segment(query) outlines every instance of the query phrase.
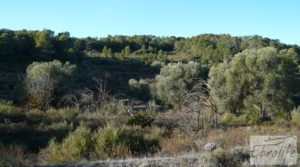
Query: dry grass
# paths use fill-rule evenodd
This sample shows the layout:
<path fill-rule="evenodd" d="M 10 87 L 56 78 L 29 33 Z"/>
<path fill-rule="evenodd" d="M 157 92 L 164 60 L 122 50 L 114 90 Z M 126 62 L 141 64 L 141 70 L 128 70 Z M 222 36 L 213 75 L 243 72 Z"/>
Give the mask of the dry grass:
<path fill-rule="evenodd" d="M 162 149 L 161 148 L 161 153 L 166 154 L 177 154 L 181 152 L 187 152 L 192 150 L 195 149 L 196 146 L 194 140 L 191 138 L 183 134 L 173 134 L 171 137 L 163 138 L 160 140 L 160 144 Z"/>
<path fill-rule="evenodd" d="M 249 147 L 249 142 L 250 136 L 255 135 L 296 135 L 299 139 L 300 135 L 300 129 L 295 127 L 284 127 L 274 126 L 260 125 L 262 126 L 246 127 L 239 127 L 224 129 L 225 130 L 220 129 L 216 129 L 211 131 L 208 136 L 202 143 L 203 144 L 206 142 L 212 142 L 216 143 L 217 147 L 220 147 L 224 149 L 230 149 L 241 146 L 246 147 L 244 146 Z M 298 150 L 300 150 L 299 148 L 300 146 L 298 141 L 298 143 Z"/>

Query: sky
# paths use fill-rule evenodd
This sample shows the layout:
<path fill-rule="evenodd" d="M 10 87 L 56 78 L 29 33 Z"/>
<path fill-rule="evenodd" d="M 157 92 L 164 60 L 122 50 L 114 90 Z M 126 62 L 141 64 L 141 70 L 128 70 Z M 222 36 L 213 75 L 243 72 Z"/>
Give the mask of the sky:
<path fill-rule="evenodd" d="M 278 39 L 282 42 L 289 44 L 296 44 L 300 45 L 300 0 L 0 0 L 0 28 L 6 28 L 14 30 L 22 30 L 20 29 L 34 30 L 51 29 L 57 33 L 67 31 L 71 33 L 71 36 L 80 37 L 105 37 L 108 35 L 139 35 L 176 36 L 189 37 L 205 33 L 224 34 L 230 34 L 235 36 L 258 35 L 274 39 Z"/>

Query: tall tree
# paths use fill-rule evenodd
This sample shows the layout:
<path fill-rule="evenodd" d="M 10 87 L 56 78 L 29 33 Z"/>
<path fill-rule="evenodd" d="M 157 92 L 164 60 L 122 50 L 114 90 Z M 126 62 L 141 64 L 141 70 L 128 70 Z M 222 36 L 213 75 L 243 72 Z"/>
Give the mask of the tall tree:
<path fill-rule="evenodd" d="M 299 93 L 298 85 L 300 84 L 299 71 L 297 64 L 297 54 L 291 50 L 284 50 L 278 51 L 277 49 L 270 47 L 266 47 L 266 48 L 246 50 L 236 55 L 231 62 L 225 62 L 212 68 L 209 74 L 209 83 L 212 88 L 212 94 L 220 109 L 230 111 L 234 113 L 240 113 L 244 110 L 257 110 L 260 114 L 261 118 L 264 118 L 268 112 L 279 112 L 283 111 L 288 113 L 294 105 L 294 99 Z"/>

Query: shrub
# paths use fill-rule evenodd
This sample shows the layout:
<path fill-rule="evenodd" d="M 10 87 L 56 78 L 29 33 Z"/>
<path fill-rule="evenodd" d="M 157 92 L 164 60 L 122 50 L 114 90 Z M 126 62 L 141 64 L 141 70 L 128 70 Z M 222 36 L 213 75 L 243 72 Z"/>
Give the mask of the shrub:
<path fill-rule="evenodd" d="M 48 146 L 45 151 L 46 151 L 49 157 L 46 161 L 50 162 L 51 163 L 64 162 L 68 162 L 81 160 L 85 158 L 88 158 L 90 153 L 92 149 L 92 142 L 91 137 L 92 137 L 91 133 L 89 129 L 83 127 L 79 127 L 73 132 L 69 133 L 69 134 L 66 138 L 65 137 L 61 143 L 56 142 L 55 139 L 51 139 Z"/>
<path fill-rule="evenodd" d="M 80 110 L 78 108 L 72 107 L 67 107 L 65 108 L 60 109 L 56 112 L 59 112 L 62 118 L 63 119 L 72 120 L 79 114 Z"/>
<path fill-rule="evenodd" d="M 260 122 L 261 122 L 261 118 L 259 116 L 259 112 L 255 111 L 250 111 L 245 113 L 245 117 L 243 118 L 245 118 L 245 122 L 252 125 L 257 124 Z"/>
<path fill-rule="evenodd" d="M 12 101 L 8 101 L 0 100 L 0 115 L 3 114 L 8 115 L 13 114 L 17 114 L 21 112 L 21 110 L 20 109 L 13 106 L 13 102 Z"/>
<path fill-rule="evenodd" d="M 49 119 L 54 122 L 58 122 L 64 120 L 72 120 L 79 114 L 80 110 L 78 108 L 74 107 L 64 107 L 66 108 L 57 109 L 51 108 L 46 111 L 46 114 Z"/>
<path fill-rule="evenodd" d="M 293 109 L 291 113 L 291 117 L 292 119 L 291 120 L 293 124 L 299 127 L 300 127 L 300 108 L 298 105 L 298 107 Z"/>
<path fill-rule="evenodd" d="M 115 115 L 127 113 L 127 109 L 123 103 L 119 102 L 111 101 L 109 101 L 107 102 L 99 108 L 99 111 L 104 114 L 110 115 L 114 115 L 115 117 Z"/>
<path fill-rule="evenodd" d="M 130 156 L 130 151 L 128 147 L 123 144 L 120 138 L 120 129 L 115 127 L 111 125 L 108 125 L 106 128 L 102 129 L 98 129 L 98 130 L 94 135 L 95 145 L 95 149 L 94 156 L 97 158 L 104 159 L 110 157 L 114 157 L 123 158 L 129 156 Z"/>
<path fill-rule="evenodd" d="M 120 138 L 124 144 L 128 147 L 132 155 L 136 156 L 140 155 L 144 155 L 149 153 L 153 153 L 159 150 L 160 146 L 159 145 L 159 140 L 156 138 L 147 138 L 144 136 L 144 132 L 145 133 L 143 129 L 139 127 L 125 127 L 125 128 L 121 130 L 120 137 Z"/>
<path fill-rule="evenodd" d="M 191 62 L 187 63 L 189 64 L 180 63 L 174 64 L 169 64 L 161 69 L 160 74 L 156 76 L 157 84 L 156 83 L 157 91 L 157 95 L 159 99 L 167 105 L 169 105 L 178 106 L 180 103 L 186 91 L 190 88 L 191 88 L 195 81 L 199 79 L 205 75 L 202 75 L 202 69 L 199 63 Z"/>
<path fill-rule="evenodd" d="M 62 120 L 61 113 L 57 110 L 53 108 L 51 108 L 46 111 L 47 118 L 51 120 L 53 122 L 60 122 Z"/>
<path fill-rule="evenodd" d="M 130 79 L 128 82 L 128 84 L 130 88 L 131 92 L 133 95 L 134 96 L 141 99 L 145 101 L 149 99 L 150 97 L 150 89 L 148 81 L 144 79 L 141 79 L 138 81 L 134 79 Z"/>
<path fill-rule="evenodd" d="M 41 111 L 43 110 L 37 109 L 31 109 L 30 111 L 26 112 L 26 114 L 27 118 L 37 121 L 37 120 L 41 120 L 41 119 L 45 118 L 46 115 L 45 112 Z"/>
<path fill-rule="evenodd" d="M 143 127 L 151 125 L 151 124 L 154 120 L 155 119 L 148 114 L 149 113 L 143 112 L 138 112 L 138 113 L 133 115 L 133 116 L 128 119 L 127 124 L 130 125 L 138 125 Z"/>
<path fill-rule="evenodd" d="M 135 90 L 138 89 L 139 85 L 138 81 L 135 79 L 129 79 L 128 84 L 131 90 Z"/>
<path fill-rule="evenodd" d="M 278 49 L 271 47 L 266 47 L 264 48 L 260 48 L 248 49 L 235 55 L 230 62 L 226 61 L 216 66 L 214 66 L 210 69 L 208 82 L 211 87 L 211 95 L 215 100 L 219 108 L 224 111 L 228 111 L 237 114 L 241 114 L 241 111 L 247 109 L 258 110 L 260 118 L 264 120 L 271 114 L 277 112 L 289 112 L 295 104 L 295 100 L 300 90 L 296 85 L 300 84 L 299 70 L 297 60 L 297 53 L 291 49 L 278 50 Z"/>
<path fill-rule="evenodd" d="M 29 97 L 29 101 L 32 106 L 37 108 L 41 107 L 43 109 L 47 108 L 53 100 L 54 94 L 58 94 L 62 93 L 64 89 L 70 83 L 66 81 L 68 81 L 74 73 L 76 66 L 72 65 L 68 62 L 64 64 L 57 60 L 50 62 L 43 62 L 41 63 L 35 62 L 28 66 L 26 72 L 25 84 L 27 93 Z"/>
<path fill-rule="evenodd" d="M 225 113 L 224 114 L 221 119 L 221 123 L 227 125 L 237 126 L 242 125 L 240 126 L 247 125 L 253 125 L 258 124 L 262 121 L 260 115 L 259 117 L 259 113 L 256 111 L 248 111 L 242 114 L 238 115 L 231 113 L 227 112 Z"/>
<path fill-rule="evenodd" d="M 128 127 L 118 128 L 114 126 L 110 125 L 106 127 L 97 131 L 94 136 L 95 142 L 95 149 L 94 156 L 97 158 L 104 159 L 109 157 L 118 158 L 123 158 L 128 157 L 132 155 L 139 155 L 149 153 L 153 153 L 159 149 L 159 143 L 157 138 L 146 138 L 144 135 L 144 130 L 139 127 Z"/>

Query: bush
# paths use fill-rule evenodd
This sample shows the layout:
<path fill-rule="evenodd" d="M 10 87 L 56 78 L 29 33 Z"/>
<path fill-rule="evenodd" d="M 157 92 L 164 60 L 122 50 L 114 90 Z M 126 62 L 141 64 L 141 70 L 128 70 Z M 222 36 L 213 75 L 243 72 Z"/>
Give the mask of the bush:
<path fill-rule="evenodd" d="M 91 133 L 89 129 L 83 127 L 79 127 L 73 132 L 69 133 L 69 135 L 60 143 L 56 142 L 55 139 L 51 139 L 48 146 L 45 151 L 48 155 L 48 159 L 45 160 L 49 162 L 50 163 L 65 162 L 69 162 L 81 160 L 89 157 L 89 153 L 91 152 L 92 148 L 92 142 L 91 137 L 92 137 Z"/>
<path fill-rule="evenodd" d="M 199 63 L 194 62 L 190 62 L 187 64 L 180 63 L 174 64 L 169 64 L 161 69 L 160 74 L 156 76 L 157 84 L 156 83 L 157 91 L 157 95 L 159 99 L 167 105 L 171 105 L 176 106 L 180 105 L 182 98 L 185 94 L 188 89 L 192 87 L 196 80 L 200 79 L 201 77 L 205 79 L 205 77 L 202 72 L 202 69 Z"/>
<path fill-rule="evenodd" d="M 94 135 L 95 143 L 95 149 L 94 156 L 97 158 L 104 159 L 109 157 L 116 158 L 123 158 L 128 157 L 132 155 L 139 155 L 149 153 L 153 153 L 159 149 L 159 142 L 157 138 L 146 138 L 144 135 L 144 130 L 138 127 L 128 127 L 118 128 L 114 126 L 110 125 L 103 129 L 99 129 Z"/>
<path fill-rule="evenodd" d="M 130 125 L 138 125 L 143 127 L 151 125 L 154 120 L 155 119 L 148 114 L 149 113 L 143 112 L 138 112 L 138 113 L 133 115 L 133 116 L 128 119 L 127 124 Z"/>
<path fill-rule="evenodd" d="M 128 84 L 131 90 L 135 90 L 138 89 L 139 85 L 138 81 L 135 79 L 129 79 Z"/>
<path fill-rule="evenodd" d="M 0 115 L 2 114 L 6 115 L 17 114 L 21 112 L 22 111 L 18 108 L 13 106 L 13 102 L 12 101 L 8 101 L 0 100 Z"/>
<path fill-rule="evenodd" d="M 247 111 L 245 115 L 244 119 L 245 117 L 245 122 L 252 125 L 257 124 L 261 122 L 261 119 L 259 115 L 259 112 L 255 111 L 248 111 L 248 113 Z"/>
<path fill-rule="evenodd" d="M 32 106 L 37 108 L 46 109 L 53 100 L 55 94 L 61 94 L 70 82 L 67 82 L 71 77 L 74 73 L 76 66 L 72 65 L 68 62 L 64 64 L 57 60 L 50 62 L 43 62 L 41 63 L 35 62 L 28 66 L 26 72 L 26 76 L 25 80 L 26 90 L 29 97 L 29 101 Z"/>
<path fill-rule="evenodd" d="M 64 120 L 71 120 L 75 119 L 75 117 L 79 114 L 80 110 L 78 108 L 74 107 L 64 107 L 66 108 L 57 109 L 51 108 L 46 111 L 46 114 L 49 119 L 54 122 L 58 122 Z"/>
<path fill-rule="evenodd" d="M 119 158 L 123 158 L 129 156 L 130 156 L 130 151 L 128 147 L 123 143 L 122 142 L 120 138 L 120 129 L 117 128 L 111 125 L 108 125 L 107 127 L 103 129 L 99 129 L 94 135 L 95 143 L 95 149 L 94 156 L 97 158 L 103 159 L 111 157 Z"/>
<path fill-rule="evenodd" d="M 41 111 L 43 110 L 37 109 L 31 109 L 30 111 L 26 112 L 27 119 L 28 117 L 29 119 L 37 121 L 45 118 L 46 115 L 45 112 Z"/>
<path fill-rule="evenodd" d="M 130 79 L 128 82 L 128 84 L 130 88 L 130 90 L 133 95 L 134 96 L 145 101 L 147 101 L 150 97 L 150 89 L 148 81 L 144 79 L 141 79 L 138 81 L 134 79 Z"/>
<path fill-rule="evenodd" d="M 294 125 L 300 127 L 300 108 L 298 105 L 298 107 L 293 109 L 291 113 L 291 117 L 292 119 L 291 120 Z"/>
<path fill-rule="evenodd" d="M 284 112 L 288 113 L 294 105 L 300 90 L 296 85 L 300 85 L 300 82 L 297 53 L 293 50 L 286 50 L 288 49 L 281 50 L 271 47 L 266 47 L 264 48 L 260 48 L 248 49 L 236 54 L 230 62 L 226 61 L 216 66 L 214 66 L 210 69 L 208 82 L 211 87 L 211 94 L 220 110 L 227 111 L 237 114 L 241 114 L 241 111 L 249 109 L 258 111 L 261 118 L 263 120 L 267 119 L 269 115 L 278 112 Z"/>

